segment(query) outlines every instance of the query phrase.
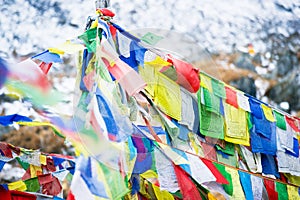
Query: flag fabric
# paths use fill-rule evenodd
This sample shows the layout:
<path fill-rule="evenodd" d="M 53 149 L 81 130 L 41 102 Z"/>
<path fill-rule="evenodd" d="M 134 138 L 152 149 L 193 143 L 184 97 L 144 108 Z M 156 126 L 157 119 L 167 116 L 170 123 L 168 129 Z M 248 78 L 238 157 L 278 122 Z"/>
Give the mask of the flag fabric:
<path fill-rule="evenodd" d="M 281 129 L 284 130 L 286 130 L 286 121 L 284 115 L 275 110 L 274 111 L 274 112 L 276 120 L 276 126 Z"/>
<path fill-rule="evenodd" d="M 188 175 L 180 166 L 174 165 L 174 168 L 180 190 L 183 196 L 183 199 L 190 200 L 200 200 L 202 199 L 195 185 L 189 177 Z"/>
<path fill-rule="evenodd" d="M 275 185 L 274 181 L 268 179 L 264 179 L 264 184 L 266 188 L 268 195 L 269 199 L 279 200 L 278 199 L 278 193 L 276 191 Z"/>
<path fill-rule="evenodd" d="M 228 86 L 225 86 L 226 96 L 226 103 L 227 103 L 235 107 L 235 108 L 239 108 L 237 98 L 237 94 L 236 90 L 235 90 L 232 88 Z"/>
<path fill-rule="evenodd" d="M 199 113 L 200 119 L 200 133 L 206 136 L 207 136 L 220 139 L 224 139 L 224 124 L 223 117 L 219 114 L 214 113 L 216 112 L 210 112 L 206 107 L 206 106 L 201 103 L 201 99 L 202 95 L 201 94 L 201 90 L 199 90 L 197 94 L 198 98 Z"/>
<path fill-rule="evenodd" d="M 218 80 L 212 78 L 211 81 L 213 93 L 218 96 L 224 99 L 226 98 L 226 93 L 224 83 Z"/>
<path fill-rule="evenodd" d="M 32 57 L 31 59 L 36 59 L 46 63 L 61 63 L 63 62 L 62 59 L 61 59 L 59 54 L 49 52 L 49 50 L 47 50 L 43 52 Z"/>
<path fill-rule="evenodd" d="M 254 200 L 252 188 L 251 175 L 242 171 L 239 170 L 238 172 L 239 174 L 241 185 L 242 185 L 245 196 L 246 199 L 249 200 Z"/>
<path fill-rule="evenodd" d="M 6 80 L 9 72 L 8 69 L 8 67 L 6 61 L 1 58 L 0 59 L 0 87 L 1 89 Z"/>
<path fill-rule="evenodd" d="M 225 123 L 226 121 L 225 130 L 225 135 L 224 140 L 232 143 L 246 145 L 244 146 L 249 146 L 250 144 L 250 139 L 247 124 L 246 116 L 246 112 L 240 108 L 237 108 L 226 103 L 224 104 L 225 116 Z"/>
<path fill-rule="evenodd" d="M 183 87 L 189 91 L 193 93 L 195 93 L 199 90 L 200 84 L 199 76 L 198 74 L 198 70 L 195 68 L 190 64 L 182 60 L 176 58 L 169 54 L 168 57 L 168 62 L 172 63 L 175 68 L 177 73 L 177 77 L 178 77 L 176 82 Z"/>
<path fill-rule="evenodd" d="M 7 126 L 13 124 L 15 122 L 32 122 L 32 119 L 28 117 L 16 114 L 14 114 L 12 115 L 0 116 L 0 124 L 3 126 Z"/>

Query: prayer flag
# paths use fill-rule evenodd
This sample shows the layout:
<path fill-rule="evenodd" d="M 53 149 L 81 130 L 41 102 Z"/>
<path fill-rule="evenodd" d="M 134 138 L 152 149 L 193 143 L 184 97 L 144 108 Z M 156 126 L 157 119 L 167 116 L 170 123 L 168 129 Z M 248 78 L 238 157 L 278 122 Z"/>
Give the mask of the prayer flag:
<path fill-rule="evenodd" d="M 199 80 L 198 70 L 191 65 L 191 64 L 184 61 L 176 58 L 171 55 L 168 55 L 168 62 L 172 63 L 176 70 L 177 74 L 177 83 L 182 86 L 189 91 L 193 93 L 197 92 L 199 90 L 200 86 L 200 78 Z"/>
<path fill-rule="evenodd" d="M 180 188 L 182 194 L 184 198 L 184 199 L 195 200 L 200 200 L 202 199 L 197 188 L 188 175 L 180 166 L 174 165 L 175 173 L 177 178 L 178 184 Z"/>
<path fill-rule="evenodd" d="M 47 50 L 43 52 L 32 57 L 32 59 L 37 59 L 43 62 L 48 63 L 63 63 L 63 61 L 60 56 L 59 54 L 49 52 L 49 50 Z"/>
<path fill-rule="evenodd" d="M 226 94 L 226 103 L 227 103 L 235 107 L 235 108 L 239 108 L 237 100 L 237 94 L 236 90 L 228 86 L 225 86 Z"/>
<path fill-rule="evenodd" d="M 265 179 L 264 180 L 264 184 L 266 188 L 268 195 L 269 199 L 276 200 L 278 200 L 278 193 L 277 193 L 275 188 L 275 184 L 273 180 Z"/>
<path fill-rule="evenodd" d="M 275 110 L 274 111 L 274 112 L 276 120 L 276 126 L 281 129 L 284 130 L 286 130 L 287 129 L 286 125 L 286 121 L 284 115 L 279 112 Z"/>
<path fill-rule="evenodd" d="M 224 99 L 226 98 L 226 93 L 224 83 L 218 80 L 211 78 L 211 82 L 213 93 L 218 96 Z M 202 79 L 201 80 L 202 82 Z"/>
<path fill-rule="evenodd" d="M 4 60 L 0 58 L 0 88 L 2 88 L 2 87 L 5 82 L 8 75 L 8 67 L 6 61 L 4 61 Z"/>

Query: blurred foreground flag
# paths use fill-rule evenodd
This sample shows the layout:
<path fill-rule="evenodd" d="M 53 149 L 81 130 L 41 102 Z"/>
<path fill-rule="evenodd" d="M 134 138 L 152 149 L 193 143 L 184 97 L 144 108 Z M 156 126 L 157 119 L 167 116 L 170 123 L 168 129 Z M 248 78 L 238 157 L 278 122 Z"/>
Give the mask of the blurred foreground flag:
<path fill-rule="evenodd" d="M 8 79 L 5 85 L 9 91 L 16 93 L 22 96 L 30 99 L 35 105 L 40 106 L 49 105 L 53 105 L 59 102 L 63 98 L 62 94 L 52 89 L 50 82 L 48 80 L 46 75 L 36 63 L 30 59 L 27 59 L 19 63 L 9 66 L 9 72 Z"/>
<path fill-rule="evenodd" d="M 42 89 L 43 90 L 47 90 L 50 88 L 50 84 L 46 76 L 40 68 L 35 62 L 30 59 L 27 59 L 21 62 L 10 66 L 10 70 L 9 77 L 15 80 L 21 81 L 30 85 L 36 86 Z"/>
<path fill-rule="evenodd" d="M 0 58 L 0 88 L 2 87 L 6 80 L 8 73 L 8 69 L 7 64 L 4 60 Z"/>

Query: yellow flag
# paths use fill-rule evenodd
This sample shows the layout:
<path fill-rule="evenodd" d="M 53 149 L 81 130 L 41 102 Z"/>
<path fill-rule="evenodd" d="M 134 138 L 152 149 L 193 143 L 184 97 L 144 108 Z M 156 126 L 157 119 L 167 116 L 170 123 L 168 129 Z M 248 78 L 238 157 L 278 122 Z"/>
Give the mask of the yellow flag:
<path fill-rule="evenodd" d="M 250 144 L 250 140 L 249 133 L 247 125 L 246 112 L 240 108 L 236 108 L 226 103 L 224 103 L 225 117 L 225 133 L 224 140 L 232 143 L 246 145 L 244 146 L 249 146 Z"/>
<path fill-rule="evenodd" d="M 157 68 L 157 70 L 159 70 L 163 67 L 172 65 L 172 64 L 164 60 L 159 56 L 157 56 L 154 60 L 147 62 L 143 63 L 146 65 L 149 65 L 153 67 Z"/>
<path fill-rule="evenodd" d="M 209 192 L 208 195 L 208 200 L 217 200 L 217 199 L 213 194 Z"/>
<path fill-rule="evenodd" d="M 267 120 L 271 122 L 275 122 L 276 121 L 273 115 L 272 108 L 269 107 L 263 104 L 261 104 L 262 109 Z"/>
<path fill-rule="evenodd" d="M 231 199 L 234 199 L 245 200 L 245 196 L 239 179 L 239 175 L 237 169 L 233 169 L 228 167 L 225 167 L 225 170 L 231 175 L 233 187 L 233 193 L 231 197 L 233 198 Z"/>
<path fill-rule="evenodd" d="M 154 102 L 157 103 L 158 107 L 165 113 L 169 116 L 179 121 L 181 121 L 181 104 L 182 100 L 181 97 L 180 86 L 176 83 L 164 75 L 158 72 L 156 74 L 158 77 L 158 81 L 154 86 Z"/>
<path fill-rule="evenodd" d="M 174 200 L 174 198 L 168 191 L 164 190 L 161 191 L 159 187 L 155 185 L 152 185 L 154 192 L 157 198 L 157 200 Z"/>
<path fill-rule="evenodd" d="M 294 200 L 300 199 L 300 197 L 298 192 L 298 188 L 290 185 L 287 185 L 287 190 L 289 199 Z"/>
<path fill-rule="evenodd" d="M 74 43 L 69 40 L 66 41 L 66 42 L 54 48 L 48 48 L 49 52 L 59 54 L 65 54 L 63 53 L 73 54 L 80 51 L 81 49 L 82 51 L 85 47 L 81 44 Z"/>
<path fill-rule="evenodd" d="M 31 178 L 37 177 L 37 176 L 42 174 L 42 168 L 38 166 L 30 165 L 30 170 Z"/>
<path fill-rule="evenodd" d="M 146 179 L 154 178 L 158 178 L 157 172 L 156 174 L 153 170 L 147 170 L 147 171 L 141 174 L 140 176 L 141 176 Z"/>
<path fill-rule="evenodd" d="M 212 87 L 211 78 L 206 75 L 201 73 L 200 76 L 200 86 L 209 90 L 209 92 L 211 92 L 212 94 L 213 90 Z"/>
<path fill-rule="evenodd" d="M 157 79 L 155 71 L 155 68 L 150 65 L 145 64 L 144 67 L 139 66 L 139 73 L 142 77 L 143 79 L 147 84 L 147 86 L 145 88 L 148 93 L 153 97 L 154 97 L 154 86 L 156 82 L 157 84 Z"/>
<path fill-rule="evenodd" d="M 47 157 L 44 155 L 40 155 L 40 163 L 43 165 L 47 165 Z"/>
<path fill-rule="evenodd" d="M 27 189 L 26 184 L 22 181 L 16 181 L 18 182 L 9 183 L 8 185 L 8 189 L 10 190 L 25 191 Z"/>

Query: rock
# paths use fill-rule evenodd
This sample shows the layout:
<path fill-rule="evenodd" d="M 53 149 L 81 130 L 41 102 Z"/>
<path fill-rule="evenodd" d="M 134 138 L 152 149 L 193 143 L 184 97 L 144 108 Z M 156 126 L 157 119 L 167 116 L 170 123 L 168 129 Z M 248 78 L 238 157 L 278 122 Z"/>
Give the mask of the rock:
<path fill-rule="evenodd" d="M 61 153 L 66 150 L 66 146 L 64 144 L 64 139 L 56 135 L 55 134 L 52 130 L 52 129 L 47 126 L 30 127 L 26 126 L 21 126 L 19 130 L 12 130 L 9 132 L 0 136 L 0 140 L 11 144 L 15 146 L 17 146 L 29 149 L 35 149 L 33 150 L 39 149 L 43 152 L 50 153 Z"/>
<path fill-rule="evenodd" d="M 243 53 L 243 52 L 239 54 L 234 62 L 235 65 L 239 68 L 246 69 L 251 71 L 255 71 L 255 67 L 252 62 L 250 55 L 247 53 Z"/>
<path fill-rule="evenodd" d="M 255 80 L 252 78 L 247 77 L 243 77 L 237 80 L 231 81 L 230 84 L 234 86 L 238 89 L 248 94 L 250 94 L 250 95 L 255 97 L 256 95 L 256 91 Z"/>

